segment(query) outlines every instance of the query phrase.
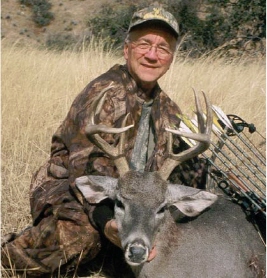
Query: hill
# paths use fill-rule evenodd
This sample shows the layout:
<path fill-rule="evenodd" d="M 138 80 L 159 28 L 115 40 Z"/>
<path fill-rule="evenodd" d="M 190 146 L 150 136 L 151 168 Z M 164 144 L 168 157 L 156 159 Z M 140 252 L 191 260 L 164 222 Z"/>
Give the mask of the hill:
<path fill-rule="evenodd" d="M 1 32 L 2 38 L 11 42 L 15 42 L 19 40 L 20 42 L 28 44 L 45 44 L 50 39 L 56 38 L 60 36 L 65 38 L 72 37 L 83 37 L 88 32 L 89 32 L 86 26 L 86 20 L 98 10 L 100 9 L 101 5 L 112 2 L 112 0 L 61 0 L 63 1 L 53 0 L 48 1 L 52 4 L 51 12 L 54 14 L 54 20 L 48 26 L 42 27 L 37 27 L 32 20 L 32 8 L 25 5 L 21 5 L 18 0 L 2 0 L 1 7 Z"/>

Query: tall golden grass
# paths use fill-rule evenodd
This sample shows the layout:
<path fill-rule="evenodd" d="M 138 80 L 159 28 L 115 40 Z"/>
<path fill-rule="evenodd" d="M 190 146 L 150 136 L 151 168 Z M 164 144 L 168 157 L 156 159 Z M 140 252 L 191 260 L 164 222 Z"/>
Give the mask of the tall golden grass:
<path fill-rule="evenodd" d="M 29 212 L 29 200 L 28 193 L 32 173 L 40 167 L 49 156 L 51 137 L 66 115 L 71 104 L 77 94 L 93 79 L 110 68 L 114 63 L 125 63 L 121 55 L 116 55 L 111 51 L 104 51 L 103 45 L 94 42 L 79 52 L 64 51 L 59 53 L 45 50 L 40 50 L 30 47 L 20 47 L 15 44 L 11 45 L 3 42 L 2 47 L 2 200 L 1 204 L 2 212 L 2 233 L 17 232 L 31 224 L 31 218 Z M 160 81 L 160 85 L 178 104 L 185 113 L 190 114 L 194 106 L 192 87 L 197 91 L 205 91 L 211 102 L 220 107 L 227 114 L 235 114 L 249 122 L 254 123 L 260 133 L 265 135 L 266 104 L 265 97 L 265 59 L 253 61 L 244 58 L 229 62 L 212 56 L 196 59 L 182 58 L 178 56 L 168 72 Z"/>

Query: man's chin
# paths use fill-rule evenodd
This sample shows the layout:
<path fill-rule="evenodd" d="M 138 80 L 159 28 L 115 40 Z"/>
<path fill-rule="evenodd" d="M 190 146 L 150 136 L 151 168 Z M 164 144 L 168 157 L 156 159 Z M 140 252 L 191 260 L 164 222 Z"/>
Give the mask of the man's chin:
<path fill-rule="evenodd" d="M 157 75 L 148 74 L 144 73 L 145 74 L 142 74 L 140 79 L 141 83 L 148 86 L 150 85 L 154 87 L 154 86 L 159 78 L 159 76 Z"/>

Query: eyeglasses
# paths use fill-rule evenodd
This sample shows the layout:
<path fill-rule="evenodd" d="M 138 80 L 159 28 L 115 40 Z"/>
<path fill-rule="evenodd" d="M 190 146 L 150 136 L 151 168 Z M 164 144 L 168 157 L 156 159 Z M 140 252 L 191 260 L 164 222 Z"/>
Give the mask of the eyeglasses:
<path fill-rule="evenodd" d="M 145 41 L 140 41 L 132 42 L 133 41 L 129 42 L 133 45 L 136 51 L 141 54 L 145 54 L 149 52 L 152 48 L 153 47 L 155 47 L 157 55 L 159 59 L 164 59 L 169 58 L 172 54 L 173 56 L 173 52 L 169 47 L 160 45 L 155 45 Z"/>

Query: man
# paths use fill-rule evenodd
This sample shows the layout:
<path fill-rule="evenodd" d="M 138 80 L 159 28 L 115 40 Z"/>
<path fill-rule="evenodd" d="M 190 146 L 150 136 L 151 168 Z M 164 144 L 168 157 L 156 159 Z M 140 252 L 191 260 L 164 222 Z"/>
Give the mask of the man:
<path fill-rule="evenodd" d="M 88 123 L 89 110 L 93 100 L 103 89 L 107 89 L 105 101 L 97 121 L 111 127 L 120 127 L 125 116 L 129 113 L 131 122 L 135 125 L 127 133 L 127 140 L 125 148 L 125 155 L 132 169 L 143 171 L 154 171 L 159 169 L 167 155 L 167 138 L 165 127 L 180 125 L 177 114 L 182 112 L 177 105 L 162 91 L 157 82 L 168 70 L 173 60 L 179 34 L 177 22 L 172 15 L 159 6 L 151 6 L 133 14 L 124 47 L 124 55 L 127 65 L 115 65 L 110 70 L 89 83 L 74 101 L 67 116 L 52 138 L 51 156 L 49 160 L 33 177 L 31 187 L 30 201 L 33 220 L 33 226 L 25 230 L 19 235 L 15 235 L 2 247 L 2 265 L 9 267 L 10 263 L 17 269 L 26 269 L 29 275 L 40 275 L 44 273 L 51 273 L 63 265 L 74 266 L 78 261 L 94 259 L 101 248 L 100 236 L 104 235 L 115 244 L 120 246 L 116 223 L 113 217 L 113 209 L 111 203 L 104 203 L 96 207 L 83 203 L 81 196 L 75 186 L 75 178 L 85 175 L 106 175 L 118 178 L 118 172 L 111 159 L 89 141 L 85 133 L 85 129 Z M 184 163 L 175 169 L 171 175 L 169 180 L 197 187 L 204 187 L 204 163 L 195 159 Z M 179 152 L 188 146 L 177 136 L 173 144 L 174 151 Z M 117 145 L 119 136 L 104 134 L 103 138 L 112 145 Z M 149 261 L 155 256 L 155 250 L 151 251 Z"/>

